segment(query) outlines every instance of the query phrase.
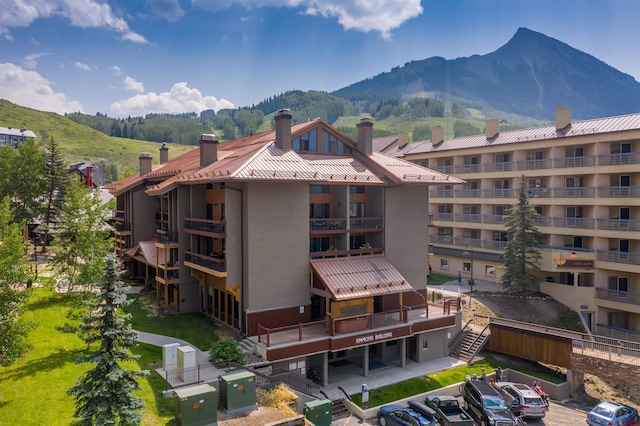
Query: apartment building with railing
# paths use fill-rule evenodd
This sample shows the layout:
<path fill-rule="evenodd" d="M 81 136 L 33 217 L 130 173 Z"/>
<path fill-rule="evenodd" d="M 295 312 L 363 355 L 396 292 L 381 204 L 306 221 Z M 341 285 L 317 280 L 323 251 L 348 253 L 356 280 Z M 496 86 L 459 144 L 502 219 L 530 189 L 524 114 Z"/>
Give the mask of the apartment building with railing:
<path fill-rule="evenodd" d="M 463 185 L 441 184 L 430 189 L 429 235 L 430 263 L 434 271 L 456 275 L 459 269 L 463 277 L 499 281 L 502 263 L 500 257 L 508 240 L 503 217 L 515 203 L 521 177 L 525 177 L 529 197 L 538 214 L 536 223 L 543 234 L 540 269 L 532 272 L 541 278 L 541 290 L 581 314 L 592 332 L 629 340 L 640 340 L 640 114 L 571 122 L 571 109 L 562 107 L 557 109 L 555 125 L 500 132 L 498 120 L 487 120 L 485 135 L 444 139 L 442 128 L 436 128 L 430 141 L 414 142 L 392 147 L 387 153 L 464 180 Z"/>
<path fill-rule="evenodd" d="M 321 119 L 292 125 L 292 115 L 285 109 L 275 116 L 275 130 L 220 143 L 214 135 L 202 135 L 199 148 L 172 159 L 161 149 L 160 164 L 154 165 L 149 154 L 140 155 L 140 173 L 107 186 L 116 198 L 115 235 L 119 255 L 130 276 L 144 278 L 155 290 L 159 303 L 169 312 L 202 312 L 256 341 L 258 353 L 278 367 L 301 373 L 312 367 L 328 382 L 336 365 L 354 362 L 362 366 L 365 376 L 376 364 L 422 362 L 448 355 L 448 343 L 460 328 L 460 300 L 452 299 L 439 306 L 427 307 L 425 281 L 427 267 L 428 231 L 424 218 L 428 212 L 428 189 L 439 184 L 463 182 L 458 179 L 373 150 L 372 121 L 364 118 L 357 126 L 357 140 L 353 141 Z"/>

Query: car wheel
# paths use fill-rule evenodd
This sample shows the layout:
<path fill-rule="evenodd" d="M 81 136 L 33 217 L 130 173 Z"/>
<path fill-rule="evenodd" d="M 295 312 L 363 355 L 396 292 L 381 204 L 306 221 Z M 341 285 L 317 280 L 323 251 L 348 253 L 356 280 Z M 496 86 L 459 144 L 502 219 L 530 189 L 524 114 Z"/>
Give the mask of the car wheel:
<path fill-rule="evenodd" d="M 379 424 L 382 426 L 387 426 L 387 419 L 385 417 L 381 416 L 377 419 L 379 420 Z"/>

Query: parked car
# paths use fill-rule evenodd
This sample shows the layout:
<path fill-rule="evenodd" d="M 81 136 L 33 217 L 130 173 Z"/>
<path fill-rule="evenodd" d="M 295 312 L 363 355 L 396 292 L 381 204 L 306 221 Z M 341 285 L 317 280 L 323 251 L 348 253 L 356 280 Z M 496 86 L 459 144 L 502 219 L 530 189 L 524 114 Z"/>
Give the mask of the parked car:
<path fill-rule="evenodd" d="M 593 426 L 599 426 L 603 425 L 618 426 L 637 424 L 638 416 L 638 410 L 630 406 L 613 402 L 602 402 L 597 405 L 587 414 L 586 423 Z"/>
<path fill-rule="evenodd" d="M 460 406 L 457 398 L 449 395 L 430 395 L 425 398 L 425 404 L 435 412 L 435 416 L 439 421 L 442 426 L 474 426 L 474 422 L 469 414 Z"/>
<path fill-rule="evenodd" d="M 513 426 L 519 423 L 518 421 L 496 389 L 492 385 L 485 381 L 477 380 L 468 380 L 462 387 L 462 392 L 466 410 L 471 413 L 482 426 L 494 425 L 507 426 Z"/>
<path fill-rule="evenodd" d="M 508 382 L 498 382 L 494 385 L 505 401 L 512 409 L 515 415 L 526 418 L 543 418 L 549 408 L 545 403 L 538 393 L 534 391 L 531 387 L 525 384 Z"/>
<path fill-rule="evenodd" d="M 438 426 L 437 420 L 433 417 L 421 413 L 411 408 L 396 404 L 389 405 L 383 406 L 379 409 L 377 415 L 380 426 Z"/>

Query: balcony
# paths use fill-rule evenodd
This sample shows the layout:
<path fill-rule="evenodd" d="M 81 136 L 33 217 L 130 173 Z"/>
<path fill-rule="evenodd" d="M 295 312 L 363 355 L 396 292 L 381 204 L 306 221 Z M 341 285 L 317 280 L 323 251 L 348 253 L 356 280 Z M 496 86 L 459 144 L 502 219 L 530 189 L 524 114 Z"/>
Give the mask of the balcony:
<path fill-rule="evenodd" d="M 346 231 L 346 219 L 336 218 L 314 218 L 310 220 L 310 229 L 311 233 L 342 233 Z"/>
<path fill-rule="evenodd" d="M 558 227 L 568 228 L 589 229 L 595 229 L 595 219 L 591 218 L 571 217 L 553 217 L 553 226 Z"/>
<path fill-rule="evenodd" d="M 155 216 L 155 221 L 158 223 L 168 223 L 169 215 L 169 213 L 165 211 L 156 211 Z"/>
<path fill-rule="evenodd" d="M 627 231 L 640 232 L 640 220 L 620 219 L 597 219 L 596 221 L 597 229 L 603 230 L 622 231 Z"/>
<path fill-rule="evenodd" d="M 511 171 L 515 168 L 513 167 L 514 163 L 512 162 L 499 162 L 497 163 L 487 163 L 483 164 L 483 172 L 494 172 L 498 171 L 500 172 L 507 171 Z"/>
<path fill-rule="evenodd" d="M 617 165 L 640 164 L 640 152 L 631 152 L 629 153 L 612 154 L 602 155 L 598 155 L 598 165 L 603 166 Z"/>
<path fill-rule="evenodd" d="M 601 187 L 597 188 L 597 196 L 603 198 L 636 198 L 640 197 L 640 186 L 616 186 L 612 187 Z"/>
<path fill-rule="evenodd" d="M 635 253 L 618 251 L 608 250 L 596 250 L 597 261 L 617 263 L 634 265 L 635 266 L 640 265 L 640 253 Z"/>
<path fill-rule="evenodd" d="M 455 197 L 460 198 L 480 198 L 482 197 L 480 189 L 456 189 L 455 192 Z"/>
<path fill-rule="evenodd" d="M 454 166 L 454 173 L 458 174 L 467 173 L 477 173 L 481 171 L 481 165 L 479 164 L 465 164 L 461 165 L 458 165 Z"/>
<path fill-rule="evenodd" d="M 226 260 L 223 254 L 209 256 L 189 251 L 185 251 L 185 266 L 187 266 L 212 275 L 221 277 L 226 276 Z"/>
<path fill-rule="evenodd" d="M 569 188 L 553 188 L 553 198 L 594 198 L 596 191 L 596 187 L 571 187 Z"/>
<path fill-rule="evenodd" d="M 280 358 L 304 355 L 309 353 L 327 350 L 335 351 L 412 336 L 417 333 L 439 328 L 455 326 L 456 313 L 461 307 L 459 298 L 452 298 L 444 301 L 443 305 L 404 306 L 400 309 L 392 311 L 359 316 L 341 318 L 333 320 L 329 317 L 324 320 L 281 327 L 271 328 L 258 325 L 258 335 L 250 338 L 258 343 L 257 350 L 266 360 L 275 360 Z"/>
<path fill-rule="evenodd" d="M 466 214 L 462 213 L 464 214 L 455 214 L 453 219 L 457 222 L 482 223 L 483 219 L 482 215 L 478 214 Z"/>
<path fill-rule="evenodd" d="M 552 168 L 552 159 L 541 159 L 539 160 L 530 160 L 515 162 L 515 169 L 520 171 L 521 170 L 539 170 L 548 169 Z"/>
<path fill-rule="evenodd" d="M 566 168 L 589 167 L 594 167 L 596 164 L 596 156 L 581 156 L 577 157 L 568 157 L 556 159 L 553 160 L 553 168 Z"/>
<path fill-rule="evenodd" d="M 372 248 L 363 248 L 347 250 L 328 250 L 324 251 L 310 252 L 310 258 L 332 258 L 337 257 L 358 256 L 374 254 L 379 254 L 383 253 L 383 247 L 376 247 Z"/>
<path fill-rule="evenodd" d="M 124 221 L 125 219 L 125 211 L 123 210 L 112 210 L 112 219 L 116 221 Z"/>
<path fill-rule="evenodd" d="M 597 330 L 598 335 L 610 337 L 615 339 L 624 340 L 630 342 L 635 342 L 640 343 L 640 332 L 634 330 L 616 327 L 611 326 L 602 324 L 596 324 Z"/>
<path fill-rule="evenodd" d="M 382 226 L 383 222 L 382 218 L 361 217 L 357 218 L 350 218 L 350 230 L 356 232 L 362 232 L 366 231 L 371 232 L 375 232 L 382 231 Z"/>
<path fill-rule="evenodd" d="M 438 165 L 434 167 L 431 169 L 445 174 L 452 174 L 454 169 L 455 168 L 451 165 L 447 165 L 441 166 L 443 165 Z"/>
<path fill-rule="evenodd" d="M 162 267 L 165 265 L 160 265 L 156 270 L 156 282 L 163 284 L 178 284 L 179 282 L 178 271 L 179 267 L 168 267 L 165 269 Z"/>
<path fill-rule="evenodd" d="M 116 222 L 114 225 L 114 234 L 119 235 L 130 235 L 131 233 L 131 223 L 127 222 Z"/>
<path fill-rule="evenodd" d="M 437 189 L 435 190 L 431 190 L 429 194 L 431 196 L 429 197 L 438 198 L 453 198 L 454 196 L 454 190 L 452 189 Z"/>
<path fill-rule="evenodd" d="M 163 245 L 178 245 L 178 232 L 165 230 L 156 230 L 157 243 Z"/>
<path fill-rule="evenodd" d="M 516 193 L 514 189 L 483 189 L 482 192 L 484 198 L 515 198 Z"/>
<path fill-rule="evenodd" d="M 596 288 L 596 298 L 599 299 L 629 304 L 640 306 L 640 293 L 635 293 L 623 291 L 607 289 L 603 288 Z"/>
<path fill-rule="evenodd" d="M 222 220 L 216 220 L 192 218 L 185 218 L 185 232 L 191 234 L 216 237 L 222 238 L 226 237 L 226 221 Z"/>

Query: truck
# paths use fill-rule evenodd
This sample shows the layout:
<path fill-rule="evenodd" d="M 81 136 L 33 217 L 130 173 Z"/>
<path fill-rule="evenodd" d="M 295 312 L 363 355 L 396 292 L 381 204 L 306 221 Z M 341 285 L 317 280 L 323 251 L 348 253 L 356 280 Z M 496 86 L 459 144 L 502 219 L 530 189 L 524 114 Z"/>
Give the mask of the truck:
<path fill-rule="evenodd" d="M 435 416 L 442 426 L 474 426 L 475 423 L 472 417 L 465 409 L 461 407 L 457 398 L 453 396 L 445 395 L 432 395 L 425 398 L 425 404 L 435 412 Z"/>

